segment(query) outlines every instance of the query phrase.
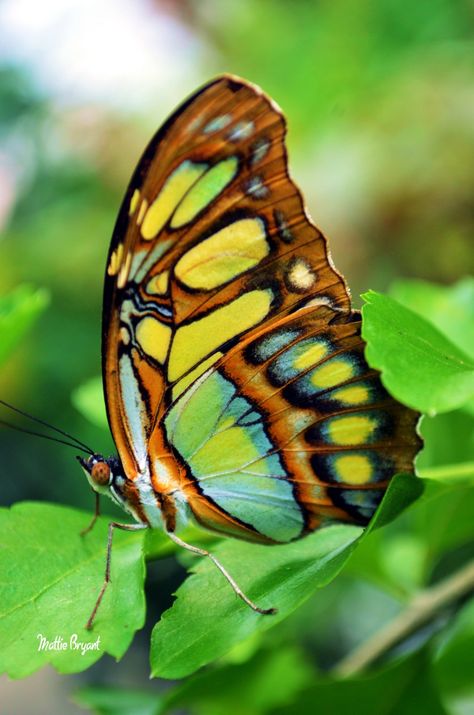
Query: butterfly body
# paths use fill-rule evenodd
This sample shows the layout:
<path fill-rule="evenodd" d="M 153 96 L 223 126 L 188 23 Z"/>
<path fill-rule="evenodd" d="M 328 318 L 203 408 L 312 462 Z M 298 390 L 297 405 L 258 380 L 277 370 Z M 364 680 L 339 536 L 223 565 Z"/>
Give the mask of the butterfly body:
<path fill-rule="evenodd" d="M 307 216 L 301 195 L 289 175 L 285 144 L 286 124 L 278 107 L 259 89 L 234 77 L 224 75 L 200 89 L 172 115 L 150 142 L 135 171 L 120 210 L 107 261 L 103 314 L 103 376 L 108 418 L 118 452 L 114 478 L 104 488 L 144 526 L 163 528 L 171 535 L 190 518 L 211 531 L 255 542 L 282 543 L 294 540 L 334 520 L 367 524 L 394 473 L 413 470 L 413 459 L 421 444 L 416 432 L 417 414 L 394 400 L 365 360 L 359 313 L 353 311 L 344 280 L 331 263 L 325 238 Z M 102 470 L 88 462 L 83 465 L 95 490 L 92 468 Z"/>

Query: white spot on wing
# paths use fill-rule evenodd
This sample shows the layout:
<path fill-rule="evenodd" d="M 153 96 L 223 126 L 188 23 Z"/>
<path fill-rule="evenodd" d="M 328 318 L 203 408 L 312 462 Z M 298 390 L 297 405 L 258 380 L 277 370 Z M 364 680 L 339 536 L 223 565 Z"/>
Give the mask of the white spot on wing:
<path fill-rule="evenodd" d="M 306 260 L 300 257 L 298 257 L 290 262 L 285 278 L 286 284 L 290 290 L 298 292 L 305 292 L 311 289 L 315 285 L 317 277 L 314 271 Z"/>
<path fill-rule="evenodd" d="M 243 140 L 249 138 L 255 130 L 255 126 L 253 122 L 249 120 L 247 120 L 236 123 L 228 133 L 228 139 L 233 142 Z"/>
<path fill-rule="evenodd" d="M 269 194 L 269 190 L 267 186 L 265 186 L 260 176 L 254 176 L 249 179 L 246 185 L 245 189 L 247 194 L 255 198 L 260 199 L 266 198 Z"/>
<path fill-rule="evenodd" d="M 251 162 L 252 166 L 253 166 L 260 162 L 265 156 L 268 152 L 270 147 L 270 141 L 265 137 L 261 137 L 256 141 L 252 147 L 252 155 Z"/>
<path fill-rule="evenodd" d="M 204 134 L 210 134 L 221 130 L 227 126 L 231 121 L 231 117 L 228 115 L 220 115 L 210 120 L 205 126 L 203 130 Z"/>

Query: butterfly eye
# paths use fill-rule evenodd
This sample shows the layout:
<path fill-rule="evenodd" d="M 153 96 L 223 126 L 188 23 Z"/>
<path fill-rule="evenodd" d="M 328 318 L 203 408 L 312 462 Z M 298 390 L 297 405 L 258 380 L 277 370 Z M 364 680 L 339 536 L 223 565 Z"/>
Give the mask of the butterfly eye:
<path fill-rule="evenodd" d="M 111 474 L 111 470 L 109 465 L 104 461 L 97 461 L 93 466 L 90 472 L 92 479 L 97 485 L 101 486 L 105 486 L 109 484 Z"/>

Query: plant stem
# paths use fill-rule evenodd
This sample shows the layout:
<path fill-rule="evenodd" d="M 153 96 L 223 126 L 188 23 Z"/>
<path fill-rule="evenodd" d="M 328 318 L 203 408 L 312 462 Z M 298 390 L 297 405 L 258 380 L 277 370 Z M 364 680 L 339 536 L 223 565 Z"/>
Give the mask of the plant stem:
<path fill-rule="evenodd" d="M 331 674 L 339 678 L 349 677 L 361 672 L 399 642 L 408 636 L 429 620 L 444 607 L 458 600 L 472 591 L 474 594 L 474 558 L 455 573 L 438 584 L 417 594 L 403 611 L 392 621 L 338 663 L 333 669 Z"/>
<path fill-rule="evenodd" d="M 451 465 L 445 465 L 420 469 L 419 472 L 419 476 L 423 478 L 436 479 L 444 479 L 448 483 L 452 478 L 453 482 L 456 478 L 470 477 L 474 476 L 474 462 L 465 462 Z"/>

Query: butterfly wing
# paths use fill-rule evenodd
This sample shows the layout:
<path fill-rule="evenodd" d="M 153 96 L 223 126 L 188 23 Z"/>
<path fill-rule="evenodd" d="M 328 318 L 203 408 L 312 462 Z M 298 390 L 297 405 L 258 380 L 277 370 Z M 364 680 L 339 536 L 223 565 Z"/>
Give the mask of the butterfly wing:
<path fill-rule="evenodd" d="M 193 373 L 246 331 L 293 308 L 316 295 L 324 295 L 327 301 L 346 309 L 350 304 L 343 280 L 328 261 L 325 239 L 306 217 L 299 192 L 288 177 L 284 143 L 285 125 L 279 109 L 255 87 L 231 77 L 223 77 L 205 86 L 181 106 L 152 139 L 134 173 L 119 214 L 108 257 L 103 316 L 103 372 L 109 423 L 122 461 L 128 475 L 143 471 L 147 462 L 151 434 L 165 406 L 166 387 Z"/>
<path fill-rule="evenodd" d="M 208 528 L 248 539 L 283 542 L 295 539 L 332 520 L 367 524 L 378 505 L 392 476 L 399 471 L 412 471 L 413 459 L 421 444 L 415 430 L 418 414 L 396 402 L 383 388 L 377 371 L 370 369 L 365 362 L 358 314 L 342 313 L 324 305 L 300 309 L 243 339 L 181 395 L 164 416 L 163 424 L 169 441 L 175 446 L 188 468 L 189 480 L 185 487 L 188 501 L 197 521 Z"/>
<path fill-rule="evenodd" d="M 179 108 L 153 138 L 137 167 L 120 212 L 109 253 L 103 315 L 103 372 L 110 426 L 127 475 L 140 483 L 140 497 L 149 518 L 153 509 L 169 510 L 177 490 L 202 525 L 253 540 L 286 540 L 317 526 L 325 515 L 361 521 L 370 512 L 395 468 L 410 463 L 415 443 L 382 461 L 394 432 L 374 430 L 381 440 L 374 447 L 359 441 L 343 462 L 325 455 L 352 445 L 320 441 L 307 445 L 304 437 L 291 435 L 297 416 L 315 422 L 325 413 L 322 404 L 334 405 L 333 425 L 344 405 L 331 402 L 299 404 L 289 385 L 272 384 L 274 368 L 252 362 L 248 340 L 271 338 L 276 323 L 298 321 L 302 314 L 313 316 L 305 329 L 325 332 L 332 352 L 344 349 L 348 329 L 357 344 L 349 349 L 364 375 L 378 387 L 369 397 L 381 414 L 395 414 L 396 430 L 412 435 L 415 417 L 384 394 L 380 384 L 363 360 L 362 346 L 345 284 L 330 262 L 324 237 L 307 218 L 300 194 L 288 174 L 285 144 L 285 122 L 278 108 L 256 88 L 234 77 L 223 77 L 205 86 Z M 198 449 L 196 434 L 209 438 L 217 426 L 211 414 L 221 413 L 227 400 L 232 413 L 223 412 L 224 423 L 236 417 L 233 411 L 253 405 L 251 422 L 245 420 Z M 278 539 L 253 522 L 250 512 L 270 511 L 278 524 Z M 259 465 L 248 473 L 229 459 L 236 455 L 249 455 L 252 448 Z M 364 507 L 363 490 L 378 483 L 378 489 Z M 382 455 L 377 463 L 361 462 L 370 451 Z M 359 464 L 358 477 L 341 479 Z M 180 440 L 184 428 L 189 434 L 191 447 Z M 350 507 L 356 491 L 362 507 Z M 233 486 L 218 475 L 223 470 Z M 304 329 L 295 340 L 304 343 Z M 342 372 L 339 383 L 347 383 Z M 259 477 L 261 469 L 270 473 Z"/>

